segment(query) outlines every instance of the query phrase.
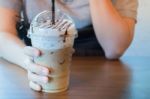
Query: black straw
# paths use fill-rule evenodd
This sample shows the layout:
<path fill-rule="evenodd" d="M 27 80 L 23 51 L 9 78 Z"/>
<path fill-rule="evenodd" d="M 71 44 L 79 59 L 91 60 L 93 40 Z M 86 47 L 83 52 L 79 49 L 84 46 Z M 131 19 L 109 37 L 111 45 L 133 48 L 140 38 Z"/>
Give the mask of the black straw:
<path fill-rule="evenodd" d="M 52 23 L 54 26 L 55 22 L 55 0 L 52 0 Z"/>

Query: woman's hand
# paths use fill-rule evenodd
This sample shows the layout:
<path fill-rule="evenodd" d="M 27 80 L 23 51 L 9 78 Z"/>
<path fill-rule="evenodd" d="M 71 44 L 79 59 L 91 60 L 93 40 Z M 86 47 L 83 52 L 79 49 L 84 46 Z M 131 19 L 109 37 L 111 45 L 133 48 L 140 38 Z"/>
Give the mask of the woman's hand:
<path fill-rule="evenodd" d="M 33 47 L 28 46 L 24 48 L 24 52 L 28 57 L 25 61 L 26 68 L 28 72 L 28 78 L 30 82 L 29 85 L 33 90 L 37 91 L 41 91 L 42 89 L 41 84 L 43 84 L 48 83 L 49 79 L 48 76 L 50 72 L 48 68 L 44 67 L 34 63 L 33 60 L 34 57 L 37 57 L 41 55 L 40 49 L 39 51 L 37 48 L 33 48 Z"/>

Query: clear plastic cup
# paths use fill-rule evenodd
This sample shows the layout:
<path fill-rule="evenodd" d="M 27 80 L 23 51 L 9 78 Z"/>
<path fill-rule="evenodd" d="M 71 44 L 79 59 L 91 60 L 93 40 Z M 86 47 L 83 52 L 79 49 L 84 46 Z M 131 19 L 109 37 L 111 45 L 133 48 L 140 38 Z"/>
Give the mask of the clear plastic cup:
<path fill-rule="evenodd" d="M 51 11 L 44 11 L 40 13 L 33 19 L 30 28 L 28 32 L 28 36 L 31 40 L 32 46 L 37 48 L 41 50 L 42 54 L 40 57 L 34 58 L 34 62 L 43 66 L 44 66 L 48 67 L 51 71 L 50 76 L 49 74 L 50 81 L 46 84 L 42 84 L 42 91 L 44 92 L 48 92 L 52 93 L 61 92 L 67 90 L 69 85 L 70 72 L 70 68 L 72 57 L 74 50 L 73 48 L 74 40 L 77 36 L 77 32 L 74 23 L 70 17 L 66 14 L 60 11 L 56 11 L 55 19 L 56 23 L 55 25 L 50 24 L 52 23 L 47 23 L 52 20 L 51 15 Z M 57 22 L 66 21 L 72 23 L 68 27 L 64 25 L 57 26 L 57 23 Z"/>

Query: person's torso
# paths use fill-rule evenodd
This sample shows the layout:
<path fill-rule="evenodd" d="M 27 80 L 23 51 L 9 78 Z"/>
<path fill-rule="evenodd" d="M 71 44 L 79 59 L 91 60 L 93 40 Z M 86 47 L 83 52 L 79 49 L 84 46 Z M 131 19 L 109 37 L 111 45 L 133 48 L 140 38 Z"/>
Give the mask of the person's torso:
<path fill-rule="evenodd" d="M 82 28 L 91 24 L 92 22 L 91 23 L 91 18 L 89 6 L 89 1 L 87 0 L 60 0 L 60 3 L 56 3 L 56 7 L 68 14 L 72 17 L 75 22 L 77 28 Z M 39 13 L 45 10 L 50 10 L 51 8 L 51 0 L 23 0 L 26 2 L 24 2 L 26 14 L 29 22 L 30 23 L 35 16 Z M 66 7 L 68 8 L 65 8 Z"/>

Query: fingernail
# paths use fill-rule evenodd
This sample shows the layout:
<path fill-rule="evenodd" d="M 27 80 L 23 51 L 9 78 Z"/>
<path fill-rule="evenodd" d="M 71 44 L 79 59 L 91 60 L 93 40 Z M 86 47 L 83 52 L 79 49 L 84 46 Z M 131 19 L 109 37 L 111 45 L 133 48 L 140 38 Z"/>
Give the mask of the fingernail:
<path fill-rule="evenodd" d="M 36 87 L 37 91 L 40 91 L 41 89 L 41 87 L 37 85 Z"/>
<path fill-rule="evenodd" d="M 49 74 L 49 70 L 44 68 L 42 72 L 43 72 L 44 75 L 48 75 Z"/>
<path fill-rule="evenodd" d="M 35 56 L 38 56 L 36 57 L 40 56 L 40 52 L 36 50 L 35 52 Z"/>
<path fill-rule="evenodd" d="M 47 83 L 48 82 L 48 78 L 46 77 L 43 78 L 44 83 Z"/>

